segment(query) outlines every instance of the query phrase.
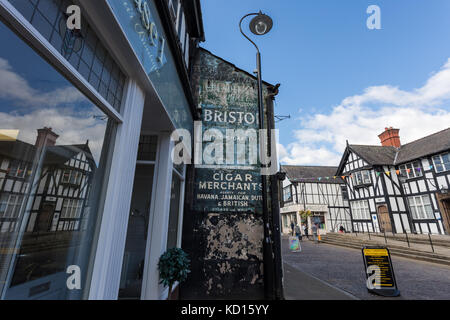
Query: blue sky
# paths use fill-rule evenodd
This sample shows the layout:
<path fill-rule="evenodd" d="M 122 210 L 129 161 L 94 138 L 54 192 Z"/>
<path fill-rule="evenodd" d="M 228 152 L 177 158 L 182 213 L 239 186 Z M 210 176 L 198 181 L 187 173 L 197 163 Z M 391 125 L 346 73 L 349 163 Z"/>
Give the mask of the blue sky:
<path fill-rule="evenodd" d="M 347 139 L 351 143 L 379 145 L 378 135 L 387 126 L 399 127 L 402 143 L 406 143 L 450 126 L 450 0 L 388 0 L 344 0 L 284 0 L 280 1 L 258 0 L 203 0 L 202 5 L 206 36 L 206 42 L 201 46 L 251 72 L 255 67 L 255 52 L 251 44 L 240 35 L 238 25 L 240 18 L 247 13 L 262 10 L 274 19 L 274 27 L 270 34 L 255 38 L 263 53 L 263 77 L 268 82 L 282 84 L 275 108 L 278 115 L 291 115 L 292 119 L 277 123 L 280 130 L 280 160 L 284 163 L 318 165 L 322 164 L 337 165 Z M 381 10 L 381 30 L 369 30 L 366 26 L 367 15 L 366 10 L 369 5 L 378 5 Z"/>

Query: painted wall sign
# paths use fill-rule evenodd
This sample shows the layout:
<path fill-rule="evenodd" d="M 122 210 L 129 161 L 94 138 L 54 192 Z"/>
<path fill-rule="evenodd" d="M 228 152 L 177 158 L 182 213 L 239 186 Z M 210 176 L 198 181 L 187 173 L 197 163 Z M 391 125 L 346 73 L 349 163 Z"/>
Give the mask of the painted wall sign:
<path fill-rule="evenodd" d="M 162 101 L 167 113 L 177 129 L 188 129 L 192 134 L 193 126 L 193 119 L 176 66 L 172 52 L 166 42 L 167 38 L 156 7 L 153 0 L 107 0 L 116 18 L 123 30 L 135 53 Z"/>
<path fill-rule="evenodd" d="M 254 170 L 214 169 L 208 169 L 198 168 L 196 171 L 195 210 L 207 212 L 244 212 L 253 213 L 262 211 L 261 176 L 259 170 Z"/>
<path fill-rule="evenodd" d="M 213 212 L 235 212 L 262 213 L 262 181 L 259 162 L 259 146 L 258 142 L 259 130 L 258 112 L 256 88 L 250 80 L 242 77 L 242 81 L 235 81 L 215 79 L 204 79 L 200 81 L 199 100 L 202 111 L 202 163 L 196 166 L 195 196 L 194 211 Z"/>
<path fill-rule="evenodd" d="M 202 121 L 195 124 L 195 154 L 200 149 L 201 155 L 195 163 L 194 173 L 189 178 L 190 188 L 186 190 L 189 207 L 183 219 L 185 230 L 190 230 L 183 235 L 183 247 L 192 258 L 192 273 L 180 290 L 181 299 L 245 299 L 249 297 L 253 299 L 264 299 L 263 248 L 264 240 L 261 169 L 258 160 L 258 137 L 259 125 L 258 121 L 257 84 L 255 78 L 231 64 L 201 48 L 192 65 L 192 81 L 194 88 L 195 101 L 202 110 Z"/>
<path fill-rule="evenodd" d="M 383 296 L 395 297 L 401 295 L 397 287 L 396 281 L 389 250 L 385 247 L 364 247 L 362 250 L 367 282 L 366 280 L 366 285 L 369 292 Z"/>

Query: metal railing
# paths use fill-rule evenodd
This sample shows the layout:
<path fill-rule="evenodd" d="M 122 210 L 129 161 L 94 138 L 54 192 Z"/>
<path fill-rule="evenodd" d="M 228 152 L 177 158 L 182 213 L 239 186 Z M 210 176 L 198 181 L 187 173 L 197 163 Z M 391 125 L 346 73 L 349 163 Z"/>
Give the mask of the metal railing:
<path fill-rule="evenodd" d="M 375 241 L 379 240 L 384 241 L 387 246 L 390 242 L 393 245 L 398 244 L 398 242 L 403 242 L 408 248 L 415 249 L 424 249 L 423 246 L 427 246 L 430 248 L 431 252 L 436 253 L 436 247 L 448 248 L 450 253 L 450 236 L 439 235 L 428 233 L 429 234 L 409 233 L 395 233 L 383 231 L 382 232 L 360 231 L 356 231 L 352 232 L 341 233 L 344 235 L 349 235 L 361 238 L 366 235 L 369 241 Z"/>

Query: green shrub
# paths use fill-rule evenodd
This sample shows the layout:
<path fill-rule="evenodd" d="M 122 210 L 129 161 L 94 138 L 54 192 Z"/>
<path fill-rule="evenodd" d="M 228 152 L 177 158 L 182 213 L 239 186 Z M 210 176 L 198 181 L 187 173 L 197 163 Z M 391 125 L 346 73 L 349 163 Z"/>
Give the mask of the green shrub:
<path fill-rule="evenodd" d="M 169 287 L 169 299 L 172 292 L 173 284 L 177 281 L 181 283 L 187 279 L 188 273 L 190 273 L 190 261 L 187 254 L 183 250 L 179 248 L 173 248 L 166 251 L 160 258 L 158 264 L 160 283 L 164 285 Z"/>

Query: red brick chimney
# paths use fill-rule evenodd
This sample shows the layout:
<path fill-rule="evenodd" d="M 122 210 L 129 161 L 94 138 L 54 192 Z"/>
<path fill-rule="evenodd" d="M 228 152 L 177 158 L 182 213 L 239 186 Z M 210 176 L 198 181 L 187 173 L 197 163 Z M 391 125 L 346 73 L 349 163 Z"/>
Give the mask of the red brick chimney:
<path fill-rule="evenodd" d="M 37 129 L 38 133 L 35 145 L 38 149 L 44 146 L 54 146 L 59 135 L 58 135 L 52 131 L 52 128 L 49 128 L 45 127 L 41 129 Z"/>
<path fill-rule="evenodd" d="M 384 132 L 379 135 L 378 137 L 380 138 L 382 146 L 392 146 L 400 149 L 401 145 L 399 133 L 399 129 L 395 129 L 392 127 L 386 128 L 388 127 L 386 127 Z"/>

